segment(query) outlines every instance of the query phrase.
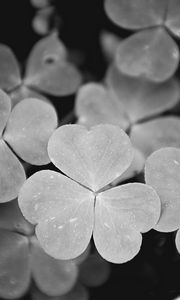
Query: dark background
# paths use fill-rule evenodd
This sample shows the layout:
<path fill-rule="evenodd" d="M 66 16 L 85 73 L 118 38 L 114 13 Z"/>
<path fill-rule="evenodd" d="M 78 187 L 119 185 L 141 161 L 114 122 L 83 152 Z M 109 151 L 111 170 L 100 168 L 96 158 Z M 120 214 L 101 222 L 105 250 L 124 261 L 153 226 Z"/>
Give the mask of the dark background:
<path fill-rule="evenodd" d="M 111 264 L 111 276 L 107 283 L 102 286 L 90 290 L 91 300 L 121 299 L 126 300 L 139 299 L 137 300 L 160 299 L 168 300 L 173 299 L 180 294 L 180 256 L 175 249 L 174 238 L 174 233 L 165 234 L 156 232 L 152 230 L 144 235 L 143 244 L 140 253 L 130 262 L 120 265 L 115 265 Z M 60 37 L 71 53 L 78 54 L 80 58 L 79 67 L 87 80 L 99 81 L 103 78 L 107 65 L 100 46 L 99 35 L 103 30 L 107 30 L 117 34 L 122 37 L 128 36 L 131 32 L 117 28 L 106 16 L 104 12 L 102 0 L 59 0 L 53 2 L 57 11 L 61 16 Z M 31 26 L 31 22 L 36 10 L 30 5 L 29 0 L 0 0 L 0 43 L 4 43 L 10 46 L 16 55 L 20 63 L 24 66 L 29 53 L 35 42 L 39 40 L 41 36 L 35 33 Z M 73 108 L 74 102 L 74 94 L 58 100 L 52 97 L 53 102 L 57 108 L 61 107 L 60 115 L 63 119 Z"/>

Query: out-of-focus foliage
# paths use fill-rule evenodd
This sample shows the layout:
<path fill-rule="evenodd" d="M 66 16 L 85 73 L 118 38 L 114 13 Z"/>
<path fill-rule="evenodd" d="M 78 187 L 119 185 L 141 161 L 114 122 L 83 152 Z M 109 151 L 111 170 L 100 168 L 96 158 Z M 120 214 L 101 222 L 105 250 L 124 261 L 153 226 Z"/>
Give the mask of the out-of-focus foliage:
<path fill-rule="evenodd" d="M 97 124 L 106 123 L 118 125 L 129 133 L 132 143 L 136 150 L 133 162 L 125 173 L 114 181 L 113 185 L 117 184 L 123 180 L 127 180 L 143 170 L 145 159 L 149 155 L 154 151 L 160 148 L 171 146 L 180 147 L 179 136 L 179 118 L 173 115 L 173 109 L 179 104 L 180 92 L 179 83 L 177 79 L 173 78 L 163 83 L 153 83 L 141 78 L 134 78 L 124 75 L 118 71 L 114 64 L 111 64 L 106 74 L 105 83 L 90 83 L 82 85 L 77 94 L 75 104 L 75 111 L 77 118 L 79 124 L 83 124 L 88 128 Z M 164 113 L 172 110 L 172 115 L 166 117 L 161 115 Z"/>
<path fill-rule="evenodd" d="M 160 198 L 161 202 L 161 215 L 159 220 L 155 228 L 156 230 L 164 232 L 168 232 L 176 230 L 180 227 L 180 210 L 179 191 L 180 171 L 179 173 L 180 165 L 180 149 L 171 147 L 167 147 L 158 150 L 152 153 L 148 158 L 145 165 L 145 179 L 146 183 L 153 187 L 157 192 Z"/>
<path fill-rule="evenodd" d="M 177 45 L 171 38 L 170 33 L 171 33 L 179 38 L 180 26 L 180 22 L 178 18 L 180 10 L 179 0 L 158 0 L 160 1 L 152 0 L 143 1 L 135 0 L 105 0 L 105 11 L 110 19 L 119 26 L 129 29 L 136 30 L 144 29 L 121 42 L 116 54 L 116 62 L 119 70 L 125 74 L 136 77 L 143 77 L 151 81 L 162 82 L 170 78 L 175 72 L 179 63 L 179 50 Z"/>
<path fill-rule="evenodd" d="M 180 36 L 180 22 L 179 18 L 180 8 L 180 4 L 178 0 L 157 0 L 159 1 L 153 0 L 105 0 L 105 9 L 108 16 L 112 21 L 121 27 L 134 30 L 158 26 L 163 26 L 168 29 L 171 33 L 178 37 Z"/>
<path fill-rule="evenodd" d="M 68 293 L 64 295 L 60 296 L 52 297 L 53 296 L 48 296 L 44 294 L 37 289 L 33 288 L 33 290 L 31 290 L 31 299 L 34 300 L 89 300 L 89 296 L 88 292 L 86 288 L 80 284 L 76 284 L 74 288 Z"/>
<path fill-rule="evenodd" d="M 106 77 L 106 81 L 108 86 L 117 96 L 119 100 L 122 104 L 132 124 L 143 119 L 155 116 L 174 107 L 178 102 L 180 97 L 180 93 L 179 82 L 175 78 L 171 78 L 171 79 L 163 83 L 159 84 L 150 82 L 140 78 L 134 78 L 126 76 L 119 72 L 117 68 L 113 65 L 111 65 L 107 72 Z"/>
<path fill-rule="evenodd" d="M 147 80 L 155 82 L 163 82 L 167 80 L 173 76 L 179 64 L 179 50 L 177 45 L 175 42 L 164 28 L 150 29 L 144 30 L 134 34 L 128 38 L 122 41 L 117 49 L 115 62 L 117 67 L 123 74 L 131 76 L 136 78 L 137 77 L 145 78 Z"/>
<path fill-rule="evenodd" d="M 20 297 L 27 292 L 32 278 L 41 291 L 50 296 L 57 296 L 65 294 L 69 292 L 75 284 L 78 276 L 78 267 L 75 261 L 64 261 L 56 260 L 46 254 L 39 245 L 39 244 L 34 234 L 33 226 L 24 219 L 15 200 L 5 204 L 1 204 L 0 211 L 0 241 L 1 239 L 0 248 L 0 297 L 7 299 L 12 299 Z"/>
<path fill-rule="evenodd" d="M 167 147 L 175 147 L 180 148 L 180 121 L 179 117 L 171 116 L 167 117 L 160 117 L 153 120 L 144 122 L 140 124 L 137 124 L 133 126 L 132 127 L 130 135 L 131 141 L 135 147 L 137 147 L 144 155 L 147 158 L 151 153 L 160 148 Z"/>
<path fill-rule="evenodd" d="M 145 179 L 146 183 L 152 186 L 157 192 L 160 198 L 161 202 L 161 213 L 160 218 L 157 224 L 154 228 L 158 231 L 163 232 L 171 232 L 177 230 L 175 241 L 176 247 L 178 252 L 180 253 L 180 199 L 179 195 L 180 183 L 180 149 L 173 147 L 166 147 L 158 150 L 152 153 L 148 158 L 146 162 L 145 169 Z"/>
<path fill-rule="evenodd" d="M 81 82 L 81 77 L 78 71 L 68 60 L 68 56 L 67 51 L 64 45 L 60 40 L 56 32 L 53 32 L 46 37 L 39 40 L 33 47 L 29 55 L 25 72 L 22 78 L 18 63 L 14 54 L 8 46 L 1 44 L 0 47 L 0 66 L 1 70 L 0 77 L 0 88 L 11 94 L 13 99 L 15 98 L 15 104 L 22 95 L 22 89 L 25 88 L 28 94 L 29 88 L 32 92 L 36 92 L 44 93 L 56 96 L 61 96 L 74 93 L 77 89 Z M 15 97 L 13 97 L 13 93 L 15 93 Z M 20 94 L 18 97 L 18 90 Z"/>
<path fill-rule="evenodd" d="M 84 125 L 89 128 L 95 125 L 104 123 L 109 124 L 119 125 L 124 131 L 128 128 L 130 124 L 129 119 L 124 109 L 123 105 L 112 91 L 101 84 L 95 83 L 89 83 L 81 86 L 78 92 L 76 97 L 75 108 L 75 112 L 78 119 L 78 123 Z"/>
<path fill-rule="evenodd" d="M 0 202 L 7 202 L 17 197 L 19 190 L 26 178 L 25 171 L 19 159 L 15 156 L 14 152 L 23 160 L 31 164 L 40 165 L 49 163 L 50 161 L 47 151 L 47 144 L 50 136 L 57 126 L 57 115 L 53 106 L 47 102 L 33 98 L 25 99 L 19 103 L 11 110 L 11 100 L 7 94 L 0 89 L 0 116 L 1 114 L 0 127 L 1 136 L 0 143 L 0 166 L 1 170 L 0 179 Z"/>

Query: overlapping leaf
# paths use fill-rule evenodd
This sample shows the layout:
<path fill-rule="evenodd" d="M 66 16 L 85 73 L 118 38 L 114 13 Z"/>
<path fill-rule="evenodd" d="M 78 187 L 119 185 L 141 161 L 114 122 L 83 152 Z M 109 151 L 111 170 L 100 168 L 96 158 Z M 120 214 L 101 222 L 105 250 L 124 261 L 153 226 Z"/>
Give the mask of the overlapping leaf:
<path fill-rule="evenodd" d="M 129 125 L 128 117 L 124 111 L 124 107 L 120 101 L 118 101 L 117 97 L 114 95 L 107 89 L 102 85 L 94 83 L 90 83 L 82 86 L 79 90 L 77 94 L 75 108 L 76 116 L 77 114 L 79 124 L 86 125 L 84 126 L 90 127 L 99 124 L 105 123 L 119 125 L 122 129 L 126 130 Z"/>
<path fill-rule="evenodd" d="M 94 254 L 90 254 L 88 258 L 80 265 L 79 276 L 79 280 L 86 286 L 92 287 L 96 287 L 101 285 L 103 284 L 109 279 L 110 275 L 110 264 L 106 261 L 97 253 L 92 253 Z"/>
<path fill-rule="evenodd" d="M 113 0 L 105 0 L 105 9 L 108 16 L 113 22 L 122 27 L 129 29 L 140 29 L 157 25 L 157 26 L 162 24 L 166 13 L 169 0 Z"/>
<path fill-rule="evenodd" d="M 0 140 L 0 167 L 1 171 L 0 176 L 0 201 L 1 203 L 9 201 L 17 197 L 20 188 L 23 184 L 26 178 L 25 172 L 23 167 L 19 160 L 18 159 L 9 148 L 5 142 L 1 139 Z"/>
<path fill-rule="evenodd" d="M 32 164 L 38 165 L 45 164 L 49 163 L 49 158 L 47 152 L 47 143 L 50 136 L 57 126 L 57 117 L 56 112 L 52 105 L 44 101 L 33 98 L 29 98 L 22 101 L 17 104 L 12 111 L 7 124 L 5 132 L 3 137 L 20 157 L 24 160 Z"/>
<path fill-rule="evenodd" d="M 179 62 L 179 50 L 177 45 L 166 31 L 164 28 L 154 28 L 141 31 L 133 35 L 121 42 L 117 49 L 116 56 L 116 63 L 117 67 L 123 74 L 135 77 L 141 77 L 154 82 L 161 82 L 165 81 L 171 77 L 175 72 L 178 66 Z"/>
<path fill-rule="evenodd" d="M 0 89 L 0 136 L 2 136 L 2 134 L 8 119 L 11 111 L 11 103 L 10 99 L 7 94 Z"/>
<path fill-rule="evenodd" d="M 1 170 L 0 181 L 0 202 L 6 202 L 16 198 L 20 188 L 25 180 L 26 176 L 23 166 L 11 149 L 24 160 L 29 163 L 37 165 L 48 164 L 50 161 L 47 151 L 47 144 L 50 136 L 57 126 L 57 115 L 53 106 L 48 102 L 32 98 L 25 99 L 19 103 L 11 110 L 11 101 L 9 96 L 0 89 L 0 132 L 1 136 L 0 143 L 0 166 Z"/>
<path fill-rule="evenodd" d="M 134 157 L 132 162 L 128 169 L 119 177 L 114 180 L 111 184 L 113 186 L 115 186 L 122 182 L 122 181 L 127 180 L 135 176 L 141 172 L 143 171 L 145 162 L 145 157 L 141 151 L 140 151 L 136 148 L 134 148 Z"/>
<path fill-rule="evenodd" d="M 154 151 L 160 149 L 158 148 L 167 147 L 175 147 L 180 148 L 180 121 L 178 117 L 172 116 L 170 117 L 160 117 L 153 120 L 144 122 L 145 123 L 137 124 L 132 126 L 130 136 L 132 144 L 142 152 L 146 158 Z"/>
<path fill-rule="evenodd" d="M 180 10 L 180 2 L 177 0 L 169 0 L 168 3 L 168 8 L 165 21 L 165 25 L 171 32 L 172 33 L 179 38 L 180 36 L 180 22 L 179 18 Z"/>
<path fill-rule="evenodd" d="M 64 45 L 58 38 L 56 33 L 53 33 L 37 42 L 32 49 L 28 58 L 24 78 L 22 78 L 17 60 L 14 54 L 10 48 L 4 44 L 0 44 L 0 67 L 1 71 L 0 78 L 0 88 L 8 92 L 12 93 L 13 105 L 14 106 L 20 98 L 21 99 L 24 94 L 23 88 L 32 90 L 32 92 L 38 91 L 57 96 L 70 94 L 75 92 L 81 82 L 81 76 L 76 67 L 72 65 L 68 59 L 67 52 Z M 25 98 L 27 98 L 26 94 Z"/>
<path fill-rule="evenodd" d="M 180 37 L 180 19 L 179 21 L 180 5 L 179 0 L 157 0 L 159 1 L 153 0 L 105 0 L 105 10 L 108 17 L 116 24 L 121 27 L 134 30 L 163 25 L 168 28 L 169 31 L 178 37 Z"/>
<path fill-rule="evenodd" d="M 28 222 L 27 221 L 23 216 L 18 206 L 17 199 L 14 199 L 14 200 L 7 203 L 4 203 L 0 205 L 0 229 L 5 229 L 9 231 L 17 232 L 18 233 L 27 236 L 31 236 L 34 232 L 34 226 Z"/>
<path fill-rule="evenodd" d="M 87 289 L 80 284 L 78 282 L 73 289 L 68 293 L 64 295 L 60 296 L 52 297 L 53 296 L 48 296 L 39 291 L 36 287 L 36 290 L 35 288 L 31 289 L 31 296 L 32 300 L 87 300 L 89 299 L 89 295 Z"/>
<path fill-rule="evenodd" d="M 148 158 L 145 165 L 145 179 L 146 183 L 152 186 L 157 192 L 160 198 L 162 207 L 161 214 L 158 224 L 155 227 L 156 230 L 164 232 L 168 232 L 176 230 L 180 227 L 180 165 L 180 149 L 171 147 L 167 147 L 158 150 L 152 153 Z"/>
<path fill-rule="evenodd" d="M 96 199 L 95 216 L 94 241 L 99 252 L 105 259 L 114 263 L 123 263 L 133 258 L 139 252 L 142 241 L 142 236 L 139 232 L 145 232 L 151 229 L 158 221 L 160 213 L 160 202 L 158 196 L 152 188 L 144 184 L 132 183 L 113 188 L 99 194 Z"/>
<path fill-rule="evenodd" d="M 9 96 L 11 100 L 11 104 L 12 108 L 21 101 L 28 98 L 34 98 L 46 101 L 46 102 L 50 102 L 45 96 L 25 86 L 21 85 L 20 87 L 14 90 L 10 93 L 9 92 Z"/>
<path fill-rule="evenodd" d="M 101 46 L 103 53 L 108 63 L 114 60 L 114 56 L 116 52 L 116 50 L 122 40 L 120 36 L 114 34 L 114 33 L 106 31 L 103 31 L 101 34 L 100 38 Z"/>
<path fill-rule="evenodd" d="M 106 76 L 106 81 L 109 88 L 113 90 L 117 96 L 119 100 L 123 105 L 127 114 L 132 123 L 142 119 L 156 115 L 165 111 L 175 106 L 179 100 L 180 93 L 179 84 L 175 79 L 171 79 L 164 83 L 158 84 L 139 79 L 126 76 L 119 72 L 117 68 L 113 64 L 109 69 Z"/>
<path fill-rule="evenodd" d="M 128 136 L 118 126 L 110 125 L 97 125 L 88 130 L 84 127 L 79 125 L 65 125 L 57 129 L 50 138 L 48 146 L 48 151 L 52 162 L 66 174 L 69 178 L 56 172 L 47 170 L 38 172 L 30 177 L 23 186 L 19 194 L 19 205 L 25 217 L 31 222 L 36 225 L 36 232 L 38 240 L 47 253 L 57 258 L 64 259 L 71 259 L 81 254 L 87 246 L 93 233 L 95 243 L 98 251 L 105 259 L 115 263 L 124 262 L 133 258 L 138 252 L 140 248 L 142 237 L 140 232 L 145 232 L 151 229 L 157 223 L 160 212 L 160 201 L 155 191 L 149 186 L 142 184 L 131 184 L 103 191 L 114 179 L 122 174 L 129 166 L 133 158 L 133 152 Z"/>
<path fill-rule="evenodd" d="M 16 58 L 13 53 L 9 47 L 3 44 L 0 44 L 0 88 L 5 90 L 8 91 L 9 91 L 21 84 L 21 76 L 19 66 L 17 62 Z"/>
<path fill-rule="evenodd" d="M 41 291 L 50 296 L 59 296 L 63 295 L 67 293 L 72 289 L 75 284 L 77 280 L 78 274 L 78 269 L 74 261 L 56 260 L 45 253 L 40 247 L 37 242 L 34 242 L 31 252 L 32 258 L 32 266 L 31 264 L 32 271 L 32 275 L 37 285 Z"/>
<path fill-rule="evenodd" d="M 27 238 L 19 234 L 6 230 L 0 229 L 0 242 L 1 240 L 0 247 L 0 297 L 8 299 L 14 299 L 22 296 L 26 291 L 29 285 L 30 281 L 30 270 L 28 256 L 28 242 Z"/>
<path fill-rule="evenodd" d="M 1 241 L 0 246 L 0 296 L 4 298 L 17 298 L 27 291 L 31 278 L 32 277 L 41 291 L 51 296 L 56 296 L 63 295 L 71 290 L 76 282 L 78 274 L 78 267 L 75 261 L 64 261 L 56 260 L 44 253 L 37 240 L 33 234 L 34 233 L 32 225 L 27 222 L 23 217 L 20 211 L 16 201 L 4 204 L 1 204 L 0 215 L 0 237 Z"/>
<path fill-rule="evenodd" d="M 64 46 L 57 37 L 57 33 L 54 33 L 49 36 L 42 39 L 37 43 L 35 45 L 31 52 L 27 62 L 26 74 L 25 75 L 24 84 L 31 87 L 43 92 L 57 96 L 62 95 L 70 94 L 75 92 L 79 85 L 81 81 L 81 77 L 79 73 L 75 67 L 67 60 L 66 50 Z"/>

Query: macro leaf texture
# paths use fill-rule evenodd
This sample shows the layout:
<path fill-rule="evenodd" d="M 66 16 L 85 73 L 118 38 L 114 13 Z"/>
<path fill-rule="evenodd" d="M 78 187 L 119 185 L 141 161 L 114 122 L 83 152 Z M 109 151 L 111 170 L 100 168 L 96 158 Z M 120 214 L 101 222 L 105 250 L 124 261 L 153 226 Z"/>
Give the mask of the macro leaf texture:
<path fill-rule="evenodd" d="M 150 187 L 146 185 L 138 183 L 131 183 L 116 187 L 98 194 L 96 200 L 95 217 L 94 241 L 99 253 L 107 260 L 116 263 L 123 263 L 133 258 L 139 252 L 142 241 L 142 236 L 139 232 L 147 232 L 157 223 L 160 213 L 160 201 L 155 191 Z"/>
<path fill-rule="evenodd" d="M 117 50 L 115 59 L 117 67 L 123 74 L 128 75 L 134 77 L 141 77 L 147 80 L 155 82 L 163 82 L 167 80 L 174 75 L 179 63 L 179 50 L 177 45 L 168 33 L 162 26 L 157 28 L 147 29 L 134 34 L 121 42 Z"/>
<path fill-rule="evenodd" d="M 1 239 L 0 248 L 0 297 L 8 299 L 14 299 L 22 296 L 27 290 L 30 283 L 30 272 L 28 256 L 28 242 L 27 238 L 17 233 L 8 231 L 6 230 L 0 229 L 0 241 Z"/>
<path fill-rule="evenodd" d="M 67 59 L 66 49 L 62 43 L 58 38 L 56 32 L 38 41 L 34 46 L 29 56 L 27 63 L 25 76 L 24 80 L 24 84 L 37 90 L 56 96 L 61 96 L 73 93 L 77 90 L 81 82 L 81 76 L 77 70 Z"/>
<path fill-rule="evenodd" d="M 123 130 L 127 129 L 129 125 L 129 121 L 127 116 L 125 112 L 124 113 L 124 108 L 120 101 L 118 101 L 117 97 L 110 92 L 106 87 L 100 84 L 94 83 L 89 83 L 82 86 L 78 91 L 76 99 L 75 109 L 76 115 L 78 118 L 78 123 L 84 125 L 89 128 L 92 126 L 105 123 L 110 124 L 119 125 Z"/>
<path fill-rule="evenodd" d="M 107 14 L 111 21 L 112 21 L 119 26 L 127 29 L 131 29 L 136 30 L 149 27 L 162 25 L 163 23 L 166 12 L 169 0 L 112 0 L 105 0 L 105 10 Z"/>
<path fill-rule="evenodd" d="M 109 184 L 129 167 L 133 159 L 133 148 L 127 135 L 119 126 L 102 124 L 93 127 L 89 130 L 82 125 L 65 125 L 58 128 L 51 136 L 48 145 L 48 152 L 51 160 L 66 176 L 54 171 L 46 170 L 37 172 L 27 179 L 20 191 L 18 201 L 20 209 L 27 220 L 36 225 L 36 235 L 43 249 L 51 256 L 61 259 L 73 259 L 85 251 L 93 234 L 95 244 L 98 251 L 105 259 L 114 263 L 121 263 L 132 259 L 140 250 L 142 239 L 141 232 L 145 232 L 154 227 L 158 220 L 160 213 L 160 201 L 155 191 L 150 187 L 144 184 L 131 184 L 107 190 Z"/>
<path fill-rule="evenodd" d="M 13 52 L 12 51 L 7 45 L 1 44 L 0 45 L 0 71 L 1 69 L 0 76 L 0 88 L 5 90 L 8 91 L 12 90 L 12 89 L 21 84 L 21 76 L 19 66 Z"/>
<path fill-rule="evenodd" d="M 93 228 L 93 213 L 94 197 L 91 192 L 70 179 L 54 171 L 45 170 L 36 173 L 28 179 L 26 183 L 21 189 L 19 197 L 19 202 L 20 208 L 25 217 L 31 222 L 38 225 L 36 228 L 36 234 L 44 250 L 55 258 L 60 258 L 58 253 L 62 254 L 61 259 L 71 259 L 81 254 L 87 247 L 91 237 Z M 72 248 L 68 246 L 72 244 Z"/>
<path fill-rule="evenodd" d="M 111 184 L 112 186 L 116 186 L 117 185 L 121 182 L 125 180 L 127 180 L 133 177 L 139 173 L 143 171 L 145 162 L 145 157 L 141 151 L 134 147 L 134 157 L 132 162 L 128 169 L 119 177 L 114 180 Z"/>
<path fill-rule="evenodd" d="M 146 161 L 145 168 L 145 180 L 147 184 L 153 187 L 159 196 L 161 203 L 161 215 L 159 220 L 157 224 L 154 228 L 158 231 L 165 232 L 170 232 L 179 229 L 180 225 L 180 163 L 180 149 L 172 147 L 165 147 L 167 148 L 162 148 L 154 152 L 150 155 Z"/>
<path fill-rule="evenodd" d="M 155 83 L 143 80 L 143 79 L 126 76 L 121 73 L 113 63 L 109 68 L 106 75 L 106 81 L 107 85 L 116 95 L 118 99 L 122 104 L 131 122 L 133 123 L 146 118 L 154 116 L 168 110 L 173 107 L 178 103 L 180 95 L 180 91 L 179 84 L 177 80 L 173 78 L 163 83 Z"/>
<path fill-rule="evenodd" d="M 57 126 L 57 116 L 56 112 L 54 108 L 51 104 L 44 101 L 33 98 L 28 98 L 20 102 L 13 108 L 6 126 L 5 132 L 3 137 L 18 155 L 25 161 L 32 164 L 36 165 L 40 165 L 49 163 L 49 159 L 47 151 L 47 144 L 50 136 L 53 132 Z"/>
<path fill-rule="evenodd" d="M 118 126 L 105 124 L 91 127 L 88 131 L 84 126 L 72 125 L 67 125 L 59 127 L 50 138 L 48 146 L 48 151 L 51 161 L 64 173 L 81 184 L 95 191 L 97 191 L 113 181 L 115 178 L 119 176 L 128 168 L 132 161 L 133 157 L 133 150 L 129 139 L 125 132 Z"/>
<path fill-rule="evenodd" d="M 180 148 L 180 140 L 179 136 L 180 128 L 180 121 L 178 117 L 172 116 L 169 116 L 165 117 L 160 117 L 140 124 L 136 124 L 132 126 L 130 134 L 130 138 L 133 145 L 142 152 L 145 158 L 147 158 L 150 154 L 159 149 L 165 147 L 173 147 Z"/>

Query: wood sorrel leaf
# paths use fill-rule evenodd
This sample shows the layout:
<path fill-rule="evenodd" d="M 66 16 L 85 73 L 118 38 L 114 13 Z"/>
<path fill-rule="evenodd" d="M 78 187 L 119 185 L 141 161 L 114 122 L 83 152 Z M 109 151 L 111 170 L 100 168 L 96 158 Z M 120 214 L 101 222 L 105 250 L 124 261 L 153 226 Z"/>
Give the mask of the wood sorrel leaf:
<path fill-rule="evenodd" d="M 180 95 L 180 90 L 178 81 L 173 78 L 163 83 L 155 83 L 143 80 L 143 79 L 126 76 L 119 72 L 115 65 L 111 65 L 106 75 L 106 81 L 108 86 L 116 95 L 118 99 L 122 104 L 129 118 L 132 123 L 136 122 L 145 118 L 151 117 L 161 113 L 173 107 L 178 103 Z"/>
<path fill-rule="evenodd" d="M 132 161 L 133 157 L 133 150 L 128 136 L 120 127 L 106 124 L 107 125 L 102 124 L 93 127 L 89 130 L 80 125 L 67 125 L 59 127 L 53 134 L 49 140 L 48 147 L 49 156 L 54 165 L 71 178 L 94 191 L 98 191 L 118 177 L 128 168 Z"/>
<path fill-rule="evenodd" d="M 125 112 L 124 113 L 124 108 L 121 102 L 117 99 L 116 95 L 114 95 L 107 89 L 102 85 L 95 83 L 89 83 L 82 86 L 79 90 L 77 94 L 76 100 L 75 109 L 79 124 L 85 125 L 88 128 L 95 125 L 100 124 L 112 124 L 119 125 L 123 130 L 127 129 L 129 125 L 129 121 L 127 116 Z"/>
<path fill-rule="evenodd" d="M 141 77 L 148 80 L 155 82 L 163 82 L 170 78 L 175 72 L 178 66 L 179 62 L 179 50 L 177 45 L 168 33 L 162 26 L 157 28 L 149 29 L 141 31 L 133 35 L 121 42 L 117 49 L 116 56 L 116 63 L 117 67 L 123 74 L 135 77 Z"/>
<path fill-rule="evenodd" d="M 142 152 L 146 158 L 154 151 L 164 147 L 175 147 L 180 148 L 180 135 L 179 137 L 180 129 L 180 120 L 179 118 L 174 116 L 169 116 L 171 117 L 160 117 L 150 121 L 145 122 L 140 124 L 136 124 L 132 126 L 130 136 L 132 144 Z"/>
<path fill-rule="evenodd" d="M 27 87 L 23 85 L 21 85 L 21 86 L 10 93 L 9 94 L 9 98 L 10 96 L 12 108 L 18 103 L 23 100 L 27 98 L 34 98 L 42 100 L 48 102 L 50 102 L 45 96 Z"/>
<path fill-rule="evenodd" d="M 0 247 L 0 297 L 7 299 L 13 299 L 21 297 L 27 290 L 29 286 L 30 282 L 30 267 L 28 253 L 28 239 L 24 236 L 21 235 L 14 232 L 11 232 L 7 230 L 0 229 L 0 242 L 1 240 Z"/>
<path fill-rule="evenodd" d="M 116 24 L 122 27 L 129 29 L 140 29 L 157 25 L 162 25 L 165 15 L 168 3 L 169 0 L 113 0 L 105 0 L 105 10 L 109 18 Z"/>
<path fill-rule="evenodd" d="M 33 234 L 34 230 L 33 226 L 24 218 L 20 210 L 16 199 L 14 199 L 14 200 L 7 203 L 1 203 L 0 208 L 0 229 L 7 229 L 5 230 L 16 232 L 26 236 L 29 236 Z"/>
<path fill-rule="evenodd" d="M 3 202 L 7 202 L 17 197 L 20 188 L 24 182 L 26 178 L 25 172 L 23 167 L 19 160 L 18 159 L 9 148 L 5 142 L 1 139 L 0 140 L 0 167 L 1 171 L 0 176 L 0 202 L 3 203 Z"/>
<path fill-rule="evenodd" d="M 5 127 L 11 111 L 11 101 L 8 95 L 0 89 L 0 136 L 1 136 L 3 131 Z"/>
<path fill-rule="evenodd" d="M 33 98 L 28 98 L 18 103 L 13 109 L 8 120 L 5 132 L 3 137 L 9 144 L 18 155 L 25 161 L 35 165 L 40 165 L 49 163 L 49 159 L 47 151 L 47 144 L 50 136 L 57 126 L 57 116 L 56 112 L 54 108 L 51 104 L 44 101 Z"/>
<path fill-rule="evenodd" d="M 32 275 L 37 285 L 42 292 L 50 296 L 59 296 L 68 293 L 72 289 L 75 284 L 77 280 L 78 274 L 78 268 L 74 261 L 66 260 L 57 260 L 51 257 L 45 253 L 39 245 L 38 241 L 35 238 L 32 244 L 31 254 L 32 256 Z"/>
<path fill-rule="evenodd" d="M 74 258 L 82 253 L 86 249 L 91 238 L 94 220 L 94 196 L 92 192 L 75 182 L 61 174 L 53 171 L 46 170 L 38 172 L 31 176 L 25 183 L 20 191 L 18 200 L 20 208 L 24 216 L 32 223 L 37 224 L 36 229 L 37 238 L 45 251 L 50 255 L 58 259 L 69 259 Z"/>
<path fill-rule="evenodd" d="M 134 148 L 134 157 L 132 162 L 128 169 L 119 177 L 114 180 L 111 184 L 112 186 L 116 186 L 117 185 L 121 182 L 125 180 L 127 180 L 133 177 L 139 173 L 143 171 L 145 162 L 145 158 L 143 154 L 138 149 Z"/>
<path fill-rule="evenodd" d="M 160 198 L 162 207 L 161 211 L 161 215 L 159 220 L 157 224 L 154 228 L 158 231 L 164 232 L 168 232 L 176 230 L 180 227 L 180 149 L 175 148 L 171 147 L 167 147 L 158 150 L 152 153 L 148 158 L 145 165 L 145 179 L 146 183 L 153 187 L 156 191 Z"/>
<path fill-rule="evenodd" d="M 39 91 L 56 96 L 68 95 L 76 91 L 81 82 L 81 77 L 79 73 L 75 67 L 71 63 L 67 61 L 67 56 L 65 47 L 62 43 L 58 38 L 56 33 L 54 33 L 40 40 L 33 48 L 30 54 L 27 64 L 26 72 L 24 82 L 25 85 L 32 87 Z"/>
<path fill-rule="evenodd" d="M 95 227 L 93 235 L 96 247 L 102 257 L 111 262 L 116 263 L 123 263 L 133 258 L 140 250 L 142 239 L 140 232 L 148 232 L 157 222 L 160 215 L 160 201 L 158 196 L 154 190 L 151 187 L 144 184 L 136 183 L 127 184 L 107 190 L 97 195 L 96 199 L 95 214 Z"/>
<path fill-rule="evenodd" d="M 79 266 L 79 280 L 85 285 L 89 287 L 96 287 L 101 285 L 105 283 L 108 279 L 110 275 L 110 264 L 106 261 L 96 252 L 97 253 L 90 254 L 88 258 Z"/>
<path fill-rule="evenodd" d="M 173 34 L 179 38 L 180 36 L 180 21 L 179 17 L 180 11 L 180 4 L 179 0 L 169 0 L 168 3 L 168 8 L 166 16 L 165 25 Z"/>
<path fill-rule="evenodd" d="M 87 290 L 84 286 L 79 283 L 77 283 L 73 289 L 71 291 L 64 295 L 53 297 L 47 295 L 40 292 L 37 288 L 33 287 L 33 290 L 31 287 L 31 296 L 32 300 L 89 300 L 89 295 Z"/>

